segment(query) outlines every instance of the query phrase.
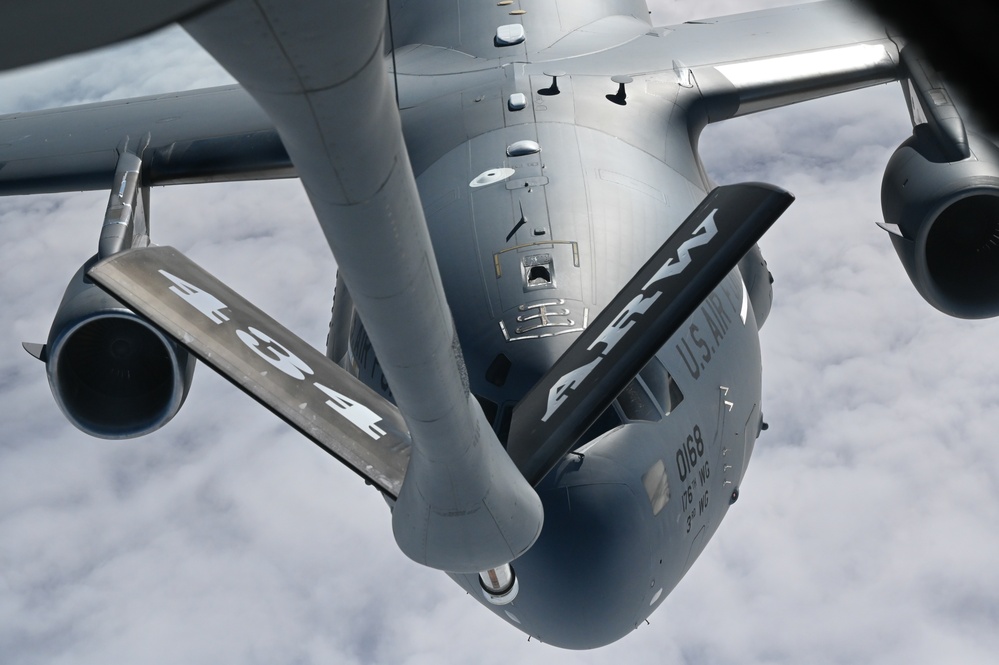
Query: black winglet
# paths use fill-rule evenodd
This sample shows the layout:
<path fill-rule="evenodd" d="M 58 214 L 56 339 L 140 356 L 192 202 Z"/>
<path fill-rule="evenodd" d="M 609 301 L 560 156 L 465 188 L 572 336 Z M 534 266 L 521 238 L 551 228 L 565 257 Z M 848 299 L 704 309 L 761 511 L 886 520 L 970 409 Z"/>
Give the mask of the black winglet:
<path fill-rule="evenodd" d="M 536 484 L 567 453 L 607 407 L 686 320 L 793 201 L 793 196 L 781 189 L 763 183 L 746 183 L 715 188 L 615 297 L 513 410 L 507 451 L 529 482 Z"/>

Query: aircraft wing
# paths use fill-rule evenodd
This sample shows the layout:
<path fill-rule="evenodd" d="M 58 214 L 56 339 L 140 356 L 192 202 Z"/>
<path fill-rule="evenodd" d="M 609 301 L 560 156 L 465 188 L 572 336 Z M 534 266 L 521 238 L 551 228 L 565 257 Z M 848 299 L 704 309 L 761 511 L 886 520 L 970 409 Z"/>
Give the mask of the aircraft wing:
<path fill-rule="evenodd" d="M 4 3 L 0 23 L 0 42 L 4 47 L 0 52 L 0 69 L 13 68 L 105 45 L 151 31 L 195 14 L 217 3 L 221 0 L 148 0 L 138 3 L 127 0 L 90 0 L 86 2 L 66 2 L 62 0 L 12 0 Z"/>
<path fill-rule="evenodd" d="M 142 180 L 145 186 L 295 176 L 295 171 L 271 120 L 239 85 L 207 89 L 0 116 L 0 195 L 28 194 L 101 189 L 107 189 L 113 179 L 123 139 L 131 143 L 132 151 L 144 154 Z"/>
<path fill-rule="evenodd" d="M 688 76 L 704 97 L 709 121 L 716 121 L 897 79 L 900 75 L 898 51 L 900 46 L 881 23 L 870 15 L 860 3 L 843 0 L 820 2 L 691 21 L 661 29 L 666 50 L 673 55 L 673 65 L 682 86 Z"/>
<path fill-rule="evenodd" d="M 905 73 L 899 65 L 900 39 L 890 36 L 888 30 L 858 3 L 845 0 L 819 2 L 691 21 L 681 24 L 652 28 L 635 19 L 626 31 L 620 21 L 597 23 L 580 31 L 579 40 L 573 35 L 533 54 L 537 62 L 557 61 L 567 73 L 643 76 L 654 74 L 672 74 L 682 88 L 696 89 L 702 96 L 708 123 L 897 79 Z M 599 38 L 614 39 L 619 45 L 594 53 L 585 52 L 584 45 Z"/>

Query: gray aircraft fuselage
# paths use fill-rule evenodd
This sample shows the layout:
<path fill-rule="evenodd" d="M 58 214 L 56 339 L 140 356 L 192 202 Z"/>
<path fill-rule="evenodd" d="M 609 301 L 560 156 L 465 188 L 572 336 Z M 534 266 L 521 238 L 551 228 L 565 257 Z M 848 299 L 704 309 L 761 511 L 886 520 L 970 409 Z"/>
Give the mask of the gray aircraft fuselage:
<path fill-rule="evenodd" d="M 557 63 L 532 62 L 521 45 L 498 46 L 490 40 L 505 10 L 490 4 L 463 12 L 461 30 L 478 29 L 488 40 L 476 58 L 434 45 L 432 34 L 409 35 L 423 45 L 397 50 L 394 65 L 406 143 L 467 367 L 470 387 L 504 444 L 513 407 L 696 206 L 711 186 L 696 153 L 696 137 L 702 127 L 695 93 L 670 74 L 625 84 L 623 97 L 611 76 L 629 69 L 625 61 L 590 55 L 592 41 L 574 57 L 565 43 Z M 545 642 L 582 649 L 612 642 L 641 624 L 660 604 L 704 548 L 735 498 L 761 424 L 761 362 L 758 328 L 770 307 L 768 274 L 758 259 L 733 270 L 582 440 L 580 447 L 547 475 L 537 488 L 544 505 L 544 528 L 537 543 L 513 564 L 520 590 L 510 605 L 490 604 L 476 575 L 452 575 L 472 596 L 512 625 Z M 392 396 L 364 330 L 342 285 L 338 286 L 329 355 L 378 392 Z M 638 19 L 617 17 L 616 34 L 650 32 Z M 750 300 L 745 284 L 765 284 Z M 620 2 L 610 2 L 606 15 L 620 14 Z M 522 16 L 528 40 L 536 25 Z"/>
<path fill-rule="evenodd" d="M 901 81 L 914 131 L 888 161 L 882 186 L 883 227 L 918 293 L 941 312 L 968 319 L 998 316 L 999 151 L 994 140 L 966 127 L 939 74 L 902 38 L 840 0 L 651 27 L 644 0 L 548 0 L 544 3 L 399 0 L 382 3 L 230 0 L 182 17 L 182 25 L 241 85 L 0 117 L 0 195 L 112 187 L 96 257 L 76 272 L 44 344 L 24 344 L 45 365 L 53 395 L 70 422 L 96 437 L 129 438 L 160 428 L 179 411 L 191 383 L 192 356 L 199 358 L 383 492 L 392 506 L 392 530 L 401 552 L 421 564 L 446 572 L 485 607 L 530 636 L 566 648 L 590 648 L 610 643 L 642 624 L 694 563 L 736 498 L 762 421 L 759 330 L 771 309 L 770 274 L 755 242 L 794 199 L 778 187 L 753 182 L 714 188 L 697 155 L 697 137 L 708 123 L 890 81 Z M 339 267 L 327 358 L 175 249 L 149 245 L 148 200 L 152 185 L 299 176 Z M 77 37 L 64 51 L 103 44 L 179 16 L 162 6 L 95 33 L 62 23 L 53 34 Z M 61 51 L 37 46 L 41 12 L 15 9 L 30 34 L 24 49 L 0 59 L 0 67 L 41 60 Z M 107 380 L 106 366 L 147 369 L 134 384 Z"/>
<path fill-rule="evenodd" d="M 762 421 L 760 330 L 771 307 L 770 274 L 755 241 L 794 198 L 774 186 L 750 183 L 714 188 L 697 155 L 698 134 L 710 122 L 903 78 L 915 130 L 885 169 L 885 228 L 919 292 L 943 312 L 972 318 L 996 314 L 997 262 L 976 243 L 992 239 L 999 151 L 965 129 L 938 78 L 890 34 L 842 0 L 652 27 L 644 0 L 549 0 L 544 3 L 391 0 L 382 4 L 232 0 L 183 20 L 183 27 L 241 84 L 236 86 L 4 116 L 0 195 L 112 187 L 97 261 L 79 271 L 56 315 L 47 343 L 24 347 L 45 362 L 53 395 L 73 423 L 96 436 L 122 439 L 161 427 L 179 410 L 190 384 L 189 355 L 199 358 L 382 491 L 392 506 L 393 536 L 408 558 L 447 573 L 483 605 L 520 630 L 547 643 L 578 649 L 608 645 L 640 625 L 663 601 L 703 550 L 737 496 Z M 174 249 L 148 247 L 147 200 L 151 186 L 298 175 L 339 267 L 326 357 Z M 96 376 L 84 327 L 108 325 L 125 339 L 157 339 L 147 346 L 173 362 L 147 384 L 170 387 L 122 415 L 114 388 Z M 968 218 L 973 238 L 952 222 Z"/>

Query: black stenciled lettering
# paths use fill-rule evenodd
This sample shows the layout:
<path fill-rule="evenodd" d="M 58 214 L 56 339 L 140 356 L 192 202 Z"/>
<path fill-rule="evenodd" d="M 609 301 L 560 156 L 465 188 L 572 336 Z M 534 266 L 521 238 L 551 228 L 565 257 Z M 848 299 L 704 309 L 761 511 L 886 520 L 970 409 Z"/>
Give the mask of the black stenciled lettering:
<path fill-rule="evenodd" d="M 741 311 L 741 306 L 737 305 L 735 301 L 736 299 L 736 293 L 729 287 L 733 287 L 728 283 L 732 280 L 726 280 L 722 282 L 721 289 L 733 311 Z"/>
<path fill-rule="evenodd" d="M 696 466 L 698 456 L 696 448 L 694 445 L 694 440 L 692 435 L 687 435 L 685 449 L 687 458 L 691 467 Z"/>
<path fill-rule="evenodd" d="M 680 481 L 684 482 L 689 474 L 695 469 L 698 461 L 704 456 L 705 446 L 700 427 L 695 425 L 691 434 L 687 435 L 685 440 L 678 449 L 675 456 Z M 702 485 L 706 476 L 700 471 Z M 696 476 L 692 482 L 695 487 L 697 483 Z M 691 493 L 690 500 L 694 498 Z M 691 492 L 689 486 L 687 491 Z"/>
<path fill-rule="evenodd" d="M 706 489 L 703 495 L 699 500 L 698 505 L 698 515 L 703 514 L 707 508 L 709 503 L 709 493 Z"/>
<path fill-rule="evenodd" d="M 712 293 L 709 297 L 709 300 L 723 330 L 724 335 L 731 323 L 731 319 L 725 306 L 720 296 L 716 293 Z"/>
<path fill-rule="evenodd" d="M 700 375 L 700 369 L 696 359 L 688 344 L 686 339 L 681 339 L 679 344 L 676 345 L 677 351 L 693 379 L 698 379 Z"/>
<path fill-rule="evenodd" d="M 702 313 L 703 314 L 713 338 L 715 349 L 719 346 L 724 334 L 709 312 L 710 305 L 701 309 Z"/>
<path fill-rule="evenodd" d="M 695 344 L 703 350 L 702 356 L 701 356 L 705 364 L 710 362 L 712 355 L 709 346 L 706 341 L 705 341 L 696 334 L 700 330 L 696 324 L 691 324 L 689 331 L 690 337 Z"/>

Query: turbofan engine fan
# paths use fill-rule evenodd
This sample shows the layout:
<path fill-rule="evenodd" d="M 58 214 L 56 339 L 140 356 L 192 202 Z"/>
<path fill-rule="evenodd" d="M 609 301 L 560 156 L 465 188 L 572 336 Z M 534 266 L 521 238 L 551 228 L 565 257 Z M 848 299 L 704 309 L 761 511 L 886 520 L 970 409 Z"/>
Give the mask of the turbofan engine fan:
<path fill-rule="evenodd" d="M 69 420 L 80 430 L 97 437 L 113 439 L 137 437 L 159 429 L 179 411 L 188 393 L 195 365 L 194 359 L 163 332 L 130 310 L 86 277 L 86 271 L 96 260 L 95 256 L 79 270 L 69 284 L 50 331 L 47 344 L 42 348 L 25 345 L 34 355 L 45 361 L 50 385 L 55 400 Z"/>

